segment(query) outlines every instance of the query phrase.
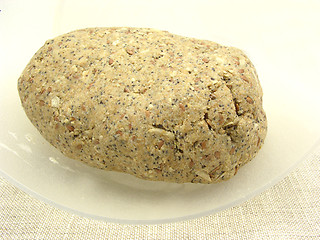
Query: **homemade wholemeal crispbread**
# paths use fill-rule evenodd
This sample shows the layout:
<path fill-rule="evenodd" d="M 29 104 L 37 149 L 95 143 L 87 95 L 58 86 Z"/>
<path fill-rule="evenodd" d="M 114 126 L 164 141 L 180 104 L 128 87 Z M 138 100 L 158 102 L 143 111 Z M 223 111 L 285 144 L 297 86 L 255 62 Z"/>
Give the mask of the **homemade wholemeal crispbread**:
<path fill-rule="evenodd" d="M 44 138 L 68 157 L 79 160 L 97 168 L 128 173 L 143 179 L 184 183 L 213 183 L 228 179 L 237 173 L 239 168 L 256 156 L 266 137 L 267 125 L 266 115 L 262 107 L 262 90 L 254 66 L 242 51 L 232 47 L 226 47 L 210 41 L 194 39 L 175 35 L 168 32 L 142 28 L 89 28 L 71 32 L 47 41 L 38 51 L 29 62 L 18 81 L 18 88 L 22 105 L 28 117 Z"/>

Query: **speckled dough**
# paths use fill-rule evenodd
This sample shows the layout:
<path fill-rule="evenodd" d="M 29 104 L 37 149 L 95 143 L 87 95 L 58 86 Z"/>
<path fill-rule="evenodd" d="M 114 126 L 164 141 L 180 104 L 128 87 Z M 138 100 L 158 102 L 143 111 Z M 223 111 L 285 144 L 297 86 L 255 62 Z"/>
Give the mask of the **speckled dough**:
<path fill-rule="evenodd" d="M 79 160 L 98 168 L 129 173 L 143 179 L 174 182 L 212 183 L 228 179 L 237 173 L 238 169 L 253 158 L 261 147 L 266 136 L 267 126 L 266 116 L 262 107 L 262 91 L 254 66 L 241 50 L 231 47 L 225 47 L 213 42 L 184 37 L 153 29 L 133 28 L 91 28 L 71 32 L 47 41 L 34 56 L 26 67 L 18 81 L 18 88 L 22 104 L 27 115 L 33 124 L 48 141 L 68 157 Z"/>

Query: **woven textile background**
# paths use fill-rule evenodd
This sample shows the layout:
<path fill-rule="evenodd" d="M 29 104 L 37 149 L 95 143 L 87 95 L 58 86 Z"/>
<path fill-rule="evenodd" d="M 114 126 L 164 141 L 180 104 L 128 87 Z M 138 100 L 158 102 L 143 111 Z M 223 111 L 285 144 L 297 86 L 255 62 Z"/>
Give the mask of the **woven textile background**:
<path fill-rule="evenodd" d="M 0 177 L 0 239 L 7 239 L 320 239 L 320 150 L 302 163 L 297 169 L 275 186 L 252 199 L 240 205 L 212 215 L 193 220 L 168 224 L 154 225 L 123 225 L 93 220 L 80 217 L 58 209 L 31 197 L 9 183 L 4 179 Z"/>
<path fill-rule="evenodd" d="M 150 26 L 161 29 L 178 29 L 177 34 L 197 33 L 207 39 L 211 39 L 215 36 L 236 41 L 242 38 L 242 45 L 236 47 L 249 46 L 250 52 L 257 52 L 256 59 L 261 58 L 274 63 L 275 68 L 268 71 L 274 75 L 288 79 L 292 76 L 301 77 L 301 83 L 313 84 L 310 88 L 319 89 L 320 62 L 319 53 L 320 36 L 319 25 L 320 0 L 296 1 L 285 0 L 257 1 L 252 0 L 242 1 L 182 1 L 163 0 L 159 1 L 140 0 L 141 4 L 136 6 L 138 1 L 112 1 L 94 0 L 90 1 L 66 0 L 45 1 L 37 0 L 0 0 L 0 82 L 7 80 L 22 70 L 32 53 L 38 49 L 42 40 L 70 30 L 91 26 Z M 284 179 L 276 185 L 257 196 L 239 205 L 209 216 L 182 222 L 154 225 L 123 225 L 84 218 L 56 208 L 34 198 L 25 193 L 0 176 L 0 239 L 154 239 L 282 239 L 313 239 L 320 240 L 320 145 L 317 150 Z M 310 132 L 317 133 L 314 129 L 320 125 L 311 122 L 319 118 L 319 100 L 314 100 L 310 114 L 311 118 L 306 118 L 301 126 L 309 126 Z M 296 106 L 284 98 L 280 110 Z M 312 97 L 312 92 L 303 92 L 305 86 L 297 81 L 298 90 Z M 7 117 L 8 111 L 0 112 L 1 117 Z M 1 77 L 4 72 L 9 78 Z M 302 105 L 307 109 L 312 105 Z M 276 71 L 280 65 L 282 71 Z M 297 95 L 298 100 L 302 97 Z"/>

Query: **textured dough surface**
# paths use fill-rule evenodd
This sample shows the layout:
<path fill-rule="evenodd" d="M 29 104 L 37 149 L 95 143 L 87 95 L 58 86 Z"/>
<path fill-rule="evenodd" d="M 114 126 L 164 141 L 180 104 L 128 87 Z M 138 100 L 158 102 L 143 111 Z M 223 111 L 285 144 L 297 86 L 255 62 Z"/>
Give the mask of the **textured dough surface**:
<path fill-rule="evenodd" d="M 28 117 L 44 138 L 68 157 L 82 161 L 92 166 L 107 170 L 125 172 L 143 179 L 174 182 L 213 183 L 228 179 L 237 173 L 239 168 L 256 156 L 264 141 L 267 129 L 266 115 L 262 107 L 262 90 L 254 66 L 241 50 L 231 47 L 226 47 L 213 42 L 184 37 L 153 29 L 133 28 L 91 28 L 71 32 L 47 41 L 37 52 L 26 67 L 18 81 L 18 89 L 23 107 Z"/>

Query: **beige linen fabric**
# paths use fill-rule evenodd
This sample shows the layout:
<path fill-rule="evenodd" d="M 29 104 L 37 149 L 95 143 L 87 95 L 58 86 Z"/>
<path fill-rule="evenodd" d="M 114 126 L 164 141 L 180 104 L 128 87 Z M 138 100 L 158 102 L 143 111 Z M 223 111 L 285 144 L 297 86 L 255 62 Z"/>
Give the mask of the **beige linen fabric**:
<path fill-rule="evenodd" d="M 168 224 L 152 225 L 122 225 L 83 218 L 58 209 L 31 197 L 9 183 L 4 179 L 0 177 L 0 239 L 320 239 L 320 150 L 318 150 L 287 177 L 275 186 L 252 199 L 238 206 L 226 210 L 213 215 L 187 221 Z"/>

